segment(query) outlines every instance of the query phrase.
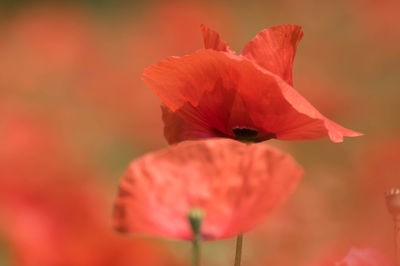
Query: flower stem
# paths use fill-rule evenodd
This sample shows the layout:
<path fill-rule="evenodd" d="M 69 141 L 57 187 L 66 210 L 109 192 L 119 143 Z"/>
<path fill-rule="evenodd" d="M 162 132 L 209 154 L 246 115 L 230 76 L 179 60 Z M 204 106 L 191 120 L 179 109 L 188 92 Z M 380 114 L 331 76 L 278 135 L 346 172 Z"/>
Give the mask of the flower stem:
<path fill-rule="evenodd" d="M 189 211 L 187 216 L 189 221 L 190 226 L 192 230 L 193 235 L 192 246 L 192 259 L 191 266 L 199 266 L 200 264 L 200 244 L 202 235 L 201 231 L 202 221 L 204 217 L 204 214 L 201 209 L 194 208 Z"/>
<path fill-rule="evenodd" d="M 192 259 L 191 266 L 199 266 L 200 264 L 200 238 L 198 234 L 194 236 L 192 243 Z"/>
<path fill-rule="evenodd" d="M 394 223 L 395 237 L 395 241 L 396 259 L 396 266 L 400 266 L 400 215 L 396 215 L 398 216 L 394 217 Z"/>
<path fill-rule="evenodd" d="M 386 201 L 388 209 L 393 218 L 394 226 L 395 245 L 396 259 L 396 266 L 400 266 L 400 188 L 396 187 L 395 187 L 393 188 L 392 188 L 386 192 Z"/>
<path fill-rule="evenodd" d="M 235 262 L 234 266 L 240 266 L 241 262 L 242 251 L 243 239 L 243 234 L 239 234 L 237 237 L 236 242 L 236 249 L 235 258 Z"/>

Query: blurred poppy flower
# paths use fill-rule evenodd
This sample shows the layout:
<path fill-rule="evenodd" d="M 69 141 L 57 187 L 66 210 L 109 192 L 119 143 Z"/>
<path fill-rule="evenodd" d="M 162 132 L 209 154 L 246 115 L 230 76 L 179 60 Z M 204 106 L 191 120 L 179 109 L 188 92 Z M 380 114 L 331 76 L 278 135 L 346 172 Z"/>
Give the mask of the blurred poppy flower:
<path fill-rule="evenodd" d="M 56 90 L 54 83 L 62 82 L 64 86 L 72 82 L 90 67 L 92 61 L 96 61 L 99 48 L 87 14 L 80 7 L 66 6 L 56 8 L 44 5 L 33 5 L 28 8 L 24 8 L 14 16 L 10 17 L 0 30 L 0 56 L 2 60 L 0 67 L 0 86 L 5 88 L 1 93 L 8 92 L 12 94 L 33 91 L 42 91 L 49 86 L 51 91 Z M 48 85 L 51 81 L 52 86 Z"/>
<path fill-rule="evenodd" d="M 400 187 L 400 177 L 399 179 L 400 167 L 399 161 L 400 155 L 400 149 L 399 132 L 394 131 L 387 134 L 379 134 L 376 139 L 369 139 L 369 142 L 355 154 L 354 159 L 352 163 L 350 185 L 357 188 L 357 193 L 354 193 L 352 203 L 352 209 L 357 210 L 357 215 L 351 215 L 352 230 L 352 234 L 365 241 L 372 243 L 381 250 L 389 250 L 393 248 L 393 229 L 391 225 L 391 218 L 383 201 L 385 192 L 394 187 Z M 379 228 L 379 233 L 371 233 L 371 228 Z"/>
<path fill-rule="evenodd" d="M 275 206 L 288 196 L 295 188 L 302 176 L 302 169 L 291 157 L 273 148 L 263 145 L 248 145 L 231 140 L 222 139 L 213 139 L 204 141 L 186 142 L 155 153 L 151 153 L 131 163 L 121 180 L 113 217 L 115 229 L 125 232 L 143 233 L 165 237 L 183 239 L 192 239 L 192 234 L 186 217 L 189 211 L 194 208 L 201 208 L 205 214 L 202 230 L 204 240 L 211 240 L 231 237 L 250 230 Z"/>
<path fill-rule="evenodd" d="M 367 248 L 363 249 L 361 248 L 357 248 L 353 247 L 343 259 L 335 264 L 335 266 L 393 266 L 385 256 L 379 252 L 373 249 Z M 323 266 L 325 265 L 320 265 Z"/>
<path fill-rule="evenodd" d="M 400 168 L 399 160 L 400 156 L 400 143 L 399 139 L 400 133 L 395 133 L 394 136 L 379 136 L 379 140 L 370 141 L 369 145 L 365 147 L 361 154 L 358 157 L 357 166 L 358 168 L 357 181 L 365 194 L 369 198 L 375 197 L 376 200 L 381 199 L 383 193 L 392 187 L 400 186 L 400 179 L 398 175 Z"/>
<path fill-rule="evenodd" d="M 146 83 L 162 101 L 163 118 L 165 125 L 165 136 L 170 144 L 189 139 L 198 139 L 210 137 L 225 137 L 239 140 L 256 142 L 275 138 L 283 140 L 307 140 L 316 139 L 328 136 L 334 142 L 343 142 L 343 136 L 358 136 L 362 134 L 344 128 L 323 116 L 292 87 L 292 65 L 297 45 L 303 35 L 301 27 L 296 25 L 283 25 L 271 27 L 262 31 L 246 45 L 240 55 L 236 55 L 220 37 L 219 34 L 201 25 L 204 40 L 205 48 L 183 57 L 170 57 L 154 65 L 147 67 L 144 71 L 143 78 Z"/>
<path fill-rule="evenodd" d="M 106 201 L 108 192 L 99 185 L 93 182 L 84 182 L 68 176 L 59 177 L 53 181 L 48 177 L 37 182 L 30 180 L 25 184 L 19 180 L 13 183 L 11 174 L 4 177 L 8 179 L 2 182 L 0 201 L 0 212 L 2 219 L 0 226 L 0 234 L 5 239 L 6 249 L 10 258 L 11 265 L 41 265 L 45 266 L 56 265 L 96 266 L 119 265 L 179 265 L 179 262 L 160 245 L 153 241 L 125 238 L 112 231 L 107 220 L 108 214 Z"/>
<path fill-rule="evenodd" d="M 108 189 L 94 173 L 75 160 L 68 151 L 58 136 L 44 121 L 21 110 L 6 108 L 2 105 L 0 109 L 0 176 L 0 234 L 2 247 L 6 252 L 8 265 L 21 265 L 28 266 L 41 265 L 45 266 L 72 265 L 76 266 L 141 265 L 180 265 L 178 260 L 159 244 L 154 241 L 124 238 L 113 231 L 109 222 L 110 194 Z"/>
<path fill-rule="evenodd" d="M 395 266 L 384 254 L 377 250 L 372 248 L 367 248 L 351 247 L 349 251 L 347 247 L 343 252 L 338 253 L 336 249 L 334 248 L 327 253 L 318 259 L 302 263 L 291 261 L 285 261 L 287 256 L 282 256 L 283 260 L 279 261 L 279 264 L 271 264 L 274 265 L 288 265 L 319 266 Z M 271 265 L 270 261 L 259 264 L 255 264 L 262 266 L 267 265 Z"/>

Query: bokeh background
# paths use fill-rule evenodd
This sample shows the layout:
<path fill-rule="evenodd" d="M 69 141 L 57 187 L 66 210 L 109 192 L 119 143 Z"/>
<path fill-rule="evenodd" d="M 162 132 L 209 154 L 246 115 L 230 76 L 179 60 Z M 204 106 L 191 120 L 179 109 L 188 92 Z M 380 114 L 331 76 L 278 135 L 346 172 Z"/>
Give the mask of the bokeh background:
<path fill-rule="evenodd" d="M 346 139 L 343 144 L 334 144 L 327 139 L 305 142 L 268 141 L 293 155 L 305 168 L 305 178 L 291 199 L 275 210 L 263 224 L 245 236 L 243 265 L 322 266 L 344 256 L 350 247 L 372 247 L 393 258 L 391 218 L 386 210 L 383 194 L 388 187 L 400 184 L 400 18 L 400 2 L 396 0 L 349 0 L 327 1 L 310 0 L 230 1 L 29 1 L 1 0 L 0 5 L 0 265 L 39 266 L 187 265 L 190 257 L 190 243 L 143 236 L 121 236 L 110 228 L 110 216 L 119 178 L 131 160 L 147 152 L 168 146 L 163 138 L 159 101 L 140 79 L 143 68 L 168 56 L 188 54 L 202 47 L 199 25 L 203 23 L 219 32 L 233 50 L 240 52 L 243 46 L 261 30 L 272 25 L 293 23 L 302 25 L 305 35 L 299 46 L 294 65 L 294 87 L 327 117 L 349 128 L 365 133 L 363 137 Z M 234 239 L 205 243 L 203 247 L 203 266 L 233 265 Z"/>

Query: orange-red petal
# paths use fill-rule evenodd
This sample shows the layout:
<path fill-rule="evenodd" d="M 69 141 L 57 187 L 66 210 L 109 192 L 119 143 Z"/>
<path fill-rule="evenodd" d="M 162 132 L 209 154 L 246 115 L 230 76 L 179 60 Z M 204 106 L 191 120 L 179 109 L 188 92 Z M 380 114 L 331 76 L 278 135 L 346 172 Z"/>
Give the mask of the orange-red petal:
<path fill-rule="evenodd" d="M 298 141 L 317 139 L 328 136 L 332 142 L 342 142 L 344 136 L 355 137 L 363 134 L 345 128 L 326 118 L 317 110 L 301 95 L 292 87 L 282 80 L 278 78 L 272 78 L 271 76 L 258 74 L 251 77 L 247 76 L 249 81 L 243 83 L 248 86 L 238 88 L 244 100 L 250 115 L 254 123 L 260 127 L 262 127 L 266 130 L 275 134 L 277 139 L 285 140 Z"/>
<path fill-rule="evenodd" d="M 226 52 L 233 53 L 230 49 L 226 42 L 221 39 L 219 34 L 202 24 L 200 27 L 202 34 L 204 42 L 204 48 L 207 49 L 213 49 L 213 50 Z"/>
<path fill-rule="evenodd" d="M 290 85 L 293 85 L 292 76 L 293 62 L 297 47 L 298 44 L 304 35 L 301 26 L 291 24 L 289 25 L 281 25 L 268 28 L 258 33 L 255 38 L 246 44 L 241 54 L 248 59 L 254 62 L 265 69 L 279 76 Z"/>
<path fill-rule="evenodd" d="M 187 115 L 182 117 L 182 111 L 173 112 L 165 106 L 162 106 L 162 117 L 164 124 L 164 135 L 169 144 L 174 144 L 186 140 L 193 140 L 216 137 L 219 133 L 211 129 L 208 125 L 201 122 L 197 120 L 193 120 Z"/>
<path fill-rule="evenodd" d="M 208 126 L 210 131 L 215 130 L 223 133 L 227 137 L 232 137 L 232 129 L 236 126 L 254 128 L 262 135 L 275 134 L 278 139 L 289 140 L 309 140 L 329 136 L 332 141 L 337 142 L 343 141 L 343 136 L 357 136 L 361 134 L 347 129 L 346 129 L 329 120 L 322 115 L 295 90 L 291 86 L 276 75 L 258 66 L 244 57 L 208 49 L 209 50 L 200 50 L 190 55 L 182 57 L 171 57 L 145 69 L 143 79 L 169 109 L 174 112 L 181 108 L 185 110 L 185 115 L 179 114 L 186 122 L 189 115 L 192 122 L 196 120 Z M 249 124 L 243 125 L 244 120 Z"/>
<path fill-rule="evenodd" d="M 202 49 L 193 54 L 181 57 L 169 57 L 156 64 L 148 66 L 144 71 L 142 78 L 146 83 L 161 100 L 171 111 L 175 111 L 188 102 L 194 106 L 198 105 L 204 93 L 215 89 L 220 90 L 234 90 L 236 82 L 234 78 L 236 70 L 229 67 L 230 60 L 226 60 L 225 53 L 221 53 L 210 49 L 206 50 Z"/>
<path fill-rule="evenodd" d="M 289 196 L 302 177 L 302 168 L 288 155 L 266 145 L 248 145 L 228 139 L 208 139 L 210 140 L 184 142 L 158 152 L 148 154 L 132 163 L 121 180 L 113 218 L 114 228 L 124 232 L 141 233 L 165 237 L 183 239 L 192 239 L 192 234 L 187 219 L 187 213 L 193 208 L 201 208 L 205 213 L 202 229 L 202 234 L 205 240 L 210 240 L 231 237 L 250 230 L 262 220 L 276 205 Z"/>

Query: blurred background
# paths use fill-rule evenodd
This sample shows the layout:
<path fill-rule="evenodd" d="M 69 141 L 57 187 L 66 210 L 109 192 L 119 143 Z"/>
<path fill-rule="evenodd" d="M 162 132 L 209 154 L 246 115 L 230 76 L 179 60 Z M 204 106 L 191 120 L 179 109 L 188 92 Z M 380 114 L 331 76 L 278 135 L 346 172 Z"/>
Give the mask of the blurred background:
<path fill-rule="evenodd" d="M 313 0 L 227 1 L 117 1 L 97 0 L 75 1 L 31 1 L 1 0 L 0 5 L 0 265 L 39 266 L 187 265 L 190 257 L 190 243 L 147 237 L 120 236 L 110 228 L 110 218 L 119 178 L 131 160 L 147 152 L 167 146 L 163 136 L 159 101 L 140 79 L 143 68 L 170 55 L 184 55 L 203 47 L 199 27 L 202 23 L 219 32 L 233 50 L 240 52 L 243 46 L 261 30 L 272 25 L 294 23 L 302 26 L 306 36 L 300 43 L 294 65 L 294 87 L 327 117 L 346 127 L 366 134 L 362 137 L 345 139 L 343 144 L 334 144 L 327 139 L 305 142 L 268 141 L 294 156 L 305 168 L 305 178 L 291 199 L 281 206 L 258 228 L 245 236 L 243 265 L 322 266 L 344 256 L 350 247 L 372 247 L 393 258 L 391 218 L 386 210 L 383 194 L 388 187 L 400 184 L 400 121 L 399 117 L 400 81 L 400 0 L 354 0 L 322 1 Z M 234 239 L 205 243 L 203 250 L 203 266 L 233 265 Z"/>

